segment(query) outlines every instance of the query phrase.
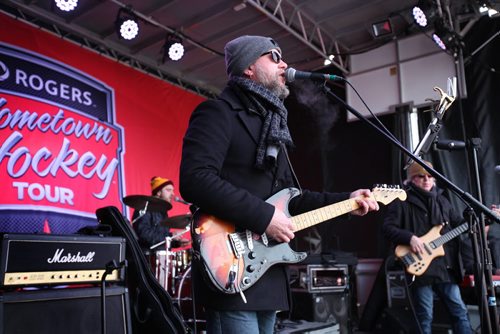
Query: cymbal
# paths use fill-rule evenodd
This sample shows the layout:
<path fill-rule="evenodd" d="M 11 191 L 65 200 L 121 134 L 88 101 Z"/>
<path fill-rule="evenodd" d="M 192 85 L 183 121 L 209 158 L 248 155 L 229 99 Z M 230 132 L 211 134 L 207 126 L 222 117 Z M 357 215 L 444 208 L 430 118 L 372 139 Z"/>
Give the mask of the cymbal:
<path fill-rule="evenodd" d="M 187 214 L 185 215 L 180 215 L 169 217 L 167 217 L 163 222 L 162 220 L 161 224 L 171 228 L 184 228 L 188 225 L 190 220 L 192 216 L 191 214 Z"/>
<path fill-rule="evenodd" d="M 130 195 L 123 198 L 123 202 L 128 206 L 133 208 L 137 210 L 143 210 L 148 203 L 147 211 L 152 211 L 165 212 L 171 209 L 172 205 L 168 202 L 157 197 L 141 195 Z"/>

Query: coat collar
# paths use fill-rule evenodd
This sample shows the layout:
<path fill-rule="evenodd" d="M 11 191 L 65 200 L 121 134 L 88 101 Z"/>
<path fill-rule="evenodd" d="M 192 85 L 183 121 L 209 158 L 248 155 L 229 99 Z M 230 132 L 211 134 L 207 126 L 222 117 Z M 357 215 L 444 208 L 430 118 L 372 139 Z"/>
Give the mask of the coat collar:
<path fill-rule="evenodd" d="M 262 120 L 259 114 L 255 109 L 250 103 L 245 103 L 238 95 L 233 88 L 227 86 L 220 95 L 219 98 L 225 101 L 229 104 L 232 109 L 238 112 L 238 116 L 254 141 L 256 143 L 258 143 L 260 136 L 262 124 Z"/>

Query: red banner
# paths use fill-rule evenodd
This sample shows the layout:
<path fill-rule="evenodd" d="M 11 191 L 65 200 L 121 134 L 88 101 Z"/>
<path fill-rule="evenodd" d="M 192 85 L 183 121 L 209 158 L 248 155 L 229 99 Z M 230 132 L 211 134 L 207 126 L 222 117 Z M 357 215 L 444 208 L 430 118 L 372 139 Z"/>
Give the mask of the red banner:
<path fill-rule="evenodd" d="M 150 195 L 149 180 L 154 176 L 170 178 L 177 186 L 182 140 L 191 111 L 203 98 L 70 43 L 33 27 L 0 14 L 0 26 L 10 28 L 0 30 L 0 181 L 2 185 L 0 196 L 0 231 L 15 232 L 40 232 L 48 226 L 53 233 L 71 233 L 84 226 L 95 223 L 95 209 L 113 204 L 128 215 L 130 210 L 123 205 L 122 198 L 132 194 Z M 184 205 L 175 202 L 171 214 L 184 214 L 189 209 Z"/>

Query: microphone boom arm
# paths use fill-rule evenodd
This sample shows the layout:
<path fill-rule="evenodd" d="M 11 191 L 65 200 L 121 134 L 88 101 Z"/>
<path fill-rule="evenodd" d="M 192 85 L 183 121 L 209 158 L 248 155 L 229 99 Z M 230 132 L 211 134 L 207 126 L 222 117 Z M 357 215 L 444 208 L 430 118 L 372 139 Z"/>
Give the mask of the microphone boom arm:
<path fill-rule="evenodd" d="M 379 133 L 382 135 L 400 150 L 419 164 L 433 176 L 440 181 L 458 196 L 462 198 L 467 204 L 475 210 L 478 210 L 483 213 L 494 222 L 500 223 L 500 217 L 498 216 L 491 210 L 475 198 L 469 193 L 464 191 L 434 169 L 427 165 L 420 157 L 415 155 L 404 146 L 396 139 L 386 133 L 376 125 L 374 123 L 348 104 L 342 99 L 336 95 L 325 85 L 323 85 L 323 89 L 328 95 L 332 97 L 342 105 L 350 112 L 358 118 L 368 124 Z"/>
<path fill-rule="evenodd" d="M 432 121 L 429 125 L 425 134 L 413 153 L 413 155 L 420 156 L 428 152 L 432 144 L 436 139 L 438 133 L 441 129 L 441 122 L 445 112 L 451 105 L 454 101 L 456 97 L 452 97 L 445 93 L 442 89 L 438 87 L 434 87 L 433 90 L 437 91 L 441 95 L 440 102 L 438 106 L 436 114 Z M 413 161 L 410 157 L 404 169 L 406 170 L 410 166 Z"/>

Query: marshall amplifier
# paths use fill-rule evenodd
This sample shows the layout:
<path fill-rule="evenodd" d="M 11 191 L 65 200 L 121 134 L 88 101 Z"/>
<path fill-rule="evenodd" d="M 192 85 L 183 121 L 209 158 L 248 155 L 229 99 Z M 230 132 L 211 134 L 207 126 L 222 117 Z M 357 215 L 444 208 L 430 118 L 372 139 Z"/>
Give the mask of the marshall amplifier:
<path fill-rule="evenodd" d="M 343 264 L 329 265 L 290 265 L 291 290 L 299 292 L 303 291 L 312 292 L 329 292 L 342 291 L 347 289 L 349 284 L 348 266 Z"/>
<path fill-rule="evenodd" d="M 82 283 L 97 283 L 101 281 L 107 265 L 113 261 L 119 263 L 125 260 L 125 239 L 118 237 L 107 237 L 72 235 L 48 235 L 26 234 L 4 234 L 1 239 L 0 256 L 0 286 L 4 287 L 13 286 Z M 114 270 L 106 276 L 106 281 L 121 281 L 124 277 L 124 268 L 118 270 Z"/>
<path fill-rule="evenodd" d="M 39 290 L 26 290 L 21 292 L 15 291 L 0 292 L 0 334 L 30 333 L 45 334 L 94 334 L 98 333 L 121 334 L 132 334 L 129 296 L 126 288 L 115 285 L 106 288 L 105 295 L 106 317 L 106 332 L 102 327 L 103 322 L 101 317 L 102 303 L 101 289 L 97 287 L 85 288 L 78 287 L 74 288 L 43 288 Z"/>

